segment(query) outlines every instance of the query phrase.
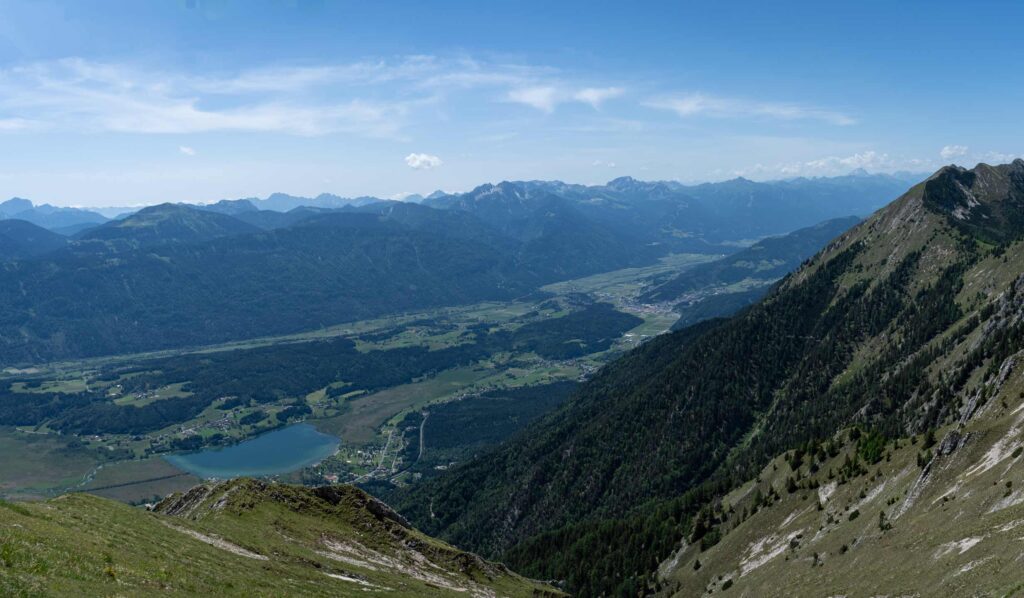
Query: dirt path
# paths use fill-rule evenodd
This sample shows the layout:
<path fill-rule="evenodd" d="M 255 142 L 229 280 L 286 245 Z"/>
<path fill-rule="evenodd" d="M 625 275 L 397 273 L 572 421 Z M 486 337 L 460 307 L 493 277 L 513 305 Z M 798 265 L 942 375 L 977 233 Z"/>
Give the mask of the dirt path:
<path fill-rule="evenodd" d="M 429 412 L 425 411 L 424 410 L 423 415 L 424 416 L 421 422 L 419 433 L 419 450 L 416 462 L 418 463 L 422 456 L 425 450 L 425 441 L 424 434 L 425 424 L 429 416 Z"/>

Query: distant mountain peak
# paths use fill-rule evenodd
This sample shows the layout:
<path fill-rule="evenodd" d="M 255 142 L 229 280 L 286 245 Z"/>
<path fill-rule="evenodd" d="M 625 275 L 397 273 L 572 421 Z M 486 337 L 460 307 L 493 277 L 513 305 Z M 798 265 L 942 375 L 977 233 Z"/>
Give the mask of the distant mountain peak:
<path fill-rule="evenodd" d="M 223 237 L 260 231 L 257 227 L 220 212 L 186 204 L 165 203 L 146 207 L 120 220 L 112 221 L 84 232 L 79 238 L 84 241 L 103 241 L 118 249 L 149 247 L 173 243 L 193 243 Z"/>
<path fill-rule="evenodd" d="M 642 182 L 630 176 L 621 176 L 609 181 L 605 186 L 615 189 L 627 189 L 635 187 Z"/>
<path fill-rule="evenodd" d="M 6 201 L 0 203 L 0 213 L 14 214 L 23 211 L 30 210 L 34 207 L 33 203 L 29 200 L 17 197 L 14 197 Z"/>
<path fill-rule="evenodd" d="M 49 230 L 55 230 L 87 224 L 99 224 L 107 220 L 104 216 L 84 209 L 52 206 L 48 204 L 34 205 L 32 201 L 23 198 L 15 197 L 0 203 L 0 219 L 9 218 L 15 218 L 27 221 Z"/>

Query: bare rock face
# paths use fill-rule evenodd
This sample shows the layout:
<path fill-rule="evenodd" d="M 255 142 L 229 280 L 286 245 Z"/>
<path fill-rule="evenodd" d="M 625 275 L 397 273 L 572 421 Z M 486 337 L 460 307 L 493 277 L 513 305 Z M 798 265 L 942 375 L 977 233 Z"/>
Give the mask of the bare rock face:
<path fill-rule="evenodd" d="M 985 164 L 979 164 L 975 169 L 969 170 L 956 166 L 947 166 L 937 172 L 925 182 L 923 198 L 925 206 L 935 211 L 946 214 L 953 225 L 984 240 L 1000 243 L 1019 237 L 1024 230 L 1024 160 L 1017 159 L 1013 163 L 993 167 Z"/>
<path fill-rule="evenodd" d="M 153 511 L 176 517 L 189 517 L 212 493 L 213 487 L 208 485 L 198 485 L 181 494 L 176 493 L 165 498 L 153 507 Z"/>

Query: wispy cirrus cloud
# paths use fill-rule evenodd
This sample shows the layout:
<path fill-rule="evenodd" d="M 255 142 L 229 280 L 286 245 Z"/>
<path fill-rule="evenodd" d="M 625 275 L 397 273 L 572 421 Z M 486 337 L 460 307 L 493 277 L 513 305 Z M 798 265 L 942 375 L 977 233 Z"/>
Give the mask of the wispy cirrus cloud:
<path fill-rule="evenodd" d="M 0 118 L 0 131 L 25 131 L 40 128 L 41 123 L 23 118 Z"/>
<path fill-rule="evenodd" d="M 854 118 L 841 112 L 810 106 L 792 103 L 767 102 L 697 93 L 685 93 L 654 98 L 643 102 L 646 106 L 659 109 L 669 110 L 684 118 L 688 117 L 705 116 L 717 118 L 766 118 L 780 120 L 813 120 L 841 126 L 851 125 L 857 123 Z"/>
<path fill-rule="evenodd" d="M 510 102 L 520 103 L 548 113 L 552 113 L 559 102 L 559 92 L 555 87 L 549 86 L 533 86 L 510 90 L 506 96 Z"/>
<path fill-rule="evenodd" d="M 270 86 L 258 82 L 273 79 L 271 75 L 248 74 L 214 83 L 210 78 L 197 79 L 172 73 L 148 72 L 122 65 L 95 63 L 77 58 L 13 68 L 0 72 L 0 119 L 17 123 L 33 122 L 55 129 L 136 133 L 174 134 L 225 131 L 270 132 L 309 136 L 343 132 L 373 137 L 396 136 L 406 116 L 415 105 L 430 102 L 429 96 L 388 100 L 318 96 L 296 98 L 284 93 L 271 93 Z M 306 70 L 300 69 L 291 77 L 310 80 Z"/>
<path fill-rule="evenodd" d="M 620 87 L 608 87 L 600 88 L 588 87 L 580 89 L 573 94 L 573 99 L 577 101 L 589 104 L 595 109 L 599 109 L 602 104 L 608 100 L 622 96 L 626 91 Z"/>
<path fill-rule="evenodd" d="M 530 85 L 511 89 L 507 94 L 507 101 L 524 104 L 547 113 L 553 112 L 559 104 L 570 102 L 577 102 L 590 105 L 593 109 L 598 109 L 606 101 L 623 95 L 626 91 L 620 87 L 587 87 L 576 89 L 553 85 Z"/>
<path fill-rule="evenodd" d="M 177 134 L 225 131 L 269 132 L 305 136 L 346 133 L 369 137 L 399 137 L 415 112 L 469 90 L 499 89 L 499 102 L 519 102 L 549 113 L 563 102 L 581 102 L 595 107 L 623 93 L 622 88 L 569 85 L 556 70 L 545 67 L 485 63 L 466 58 L 453 60 L 427 56 L 411 56 L 390 60 L 372 60 L 341 64 L 269 66 L 228 73 L 200 75 L 73 58 L 28 64 L 0 70 L 0 132 L 37 128 L 153 134 Z"/>

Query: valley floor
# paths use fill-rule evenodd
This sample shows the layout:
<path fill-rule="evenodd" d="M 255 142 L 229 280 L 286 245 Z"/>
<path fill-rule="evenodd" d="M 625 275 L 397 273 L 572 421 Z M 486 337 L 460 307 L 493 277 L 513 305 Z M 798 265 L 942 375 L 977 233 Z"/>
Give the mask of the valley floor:
<path fill-rule="evenodd" d="M 642 322 L 621 336 L 607 349 L 568 359 L 551 359 L 532 353 L 500 353 L 473 364 L 457 365 L 411 382 L 367 394 L 363 392 L 343 393 L 344 380 L 326 388 L 310 389 L 302 399 L 312 408 L 307 420 L 322 431 L 341 438 L 339 452 L 318 466 L 280 476 L 282 480 L 309 483 L 378 479 L 411 480 L 410 459 L 419 459 L 421 439 L 399 428 L 407 415 L 429 410 L 430 406 L 479 396 L 492 392 L 585 379 L 611 358 L 653 336 L 667 331 L 677 317 L 670 305 L 643 305 L 635 299 L 653 278 L 708 261 L 718 256 L 682 254 L 666 257 L 656 265 L 605 273 L 547 286 L 539 298 L 502 303 L 484 303 L 393 316 L 335 326 L 299 334 L 229 343 L 186 351 L 163 351 L 39 365 L 30 368 L 6 369 L 0 379 L 19 380 L 10 388 L 23 392 L 106 392 L 117 405 L 143 407 L 163 400 L 191 396 L 182 382 L 143 391 L 124 391 L 123 380 L 101 375 L 125 366 L 184 355 L 218 354 L 334 339 L 352 339 L 360 351 L 384 351 L 409 347 L 424 347 L 435 350 L 458 346 L 467 331 L 482 326 L 495 330 L 513 330 L 522 323 L 560 317 L 573 311 L 580 297 L 610 303 L 619 311 L 639 317 Z M 251 409 L 224 410 L 213 404 L 196 417 L 147 434 L 107 434 L 69 438 L 45 427 L 0 427 L 0 443 L 7 458 L 0 466 L 0 494 L 13 498 L 42 498 L 70 491 L 83 491 L 138 504 L 191 486 L 199 480 L 161 459 L 167 443 L 195 436 L 204 438 L 219 434 L 235 442 L 273 428 L 273 415 L 284 407 L 262 406 L 269 419 L 254 425 L 237 424 Z M 451 465 L 452 452 L 430 453 L 436 460 L 420 463 L 419 471 L 439 472 Z M 34 380 L 32 388 L 25 387 L 25 378 Z"/>

